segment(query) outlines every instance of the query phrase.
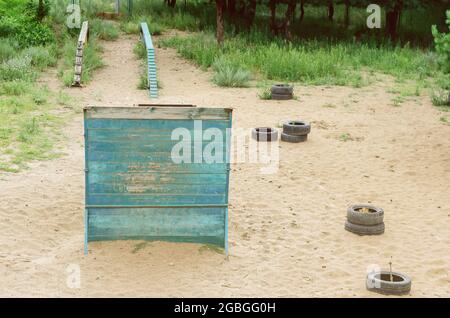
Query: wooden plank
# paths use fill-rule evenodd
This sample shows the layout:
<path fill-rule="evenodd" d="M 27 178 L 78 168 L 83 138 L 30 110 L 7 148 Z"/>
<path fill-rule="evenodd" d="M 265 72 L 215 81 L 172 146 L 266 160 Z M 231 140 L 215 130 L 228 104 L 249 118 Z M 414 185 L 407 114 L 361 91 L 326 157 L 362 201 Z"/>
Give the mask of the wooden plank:
<path fill-rule="evenodd" d="M 128 184 L 124 183 L 92 183 L 89 185 L 91 194 L 113 194 L 117 193 L 134 194 L 171 194 L 169 193 L 178 194 L 198 193 L 209 194 L 223 194 L 226 192 L 226 188 L 224 184 L 211 185 L 205 184 L 147 184 L 137 185 L 133 183 Z"/>
<path fill-rule="evenodd" d="M 188 104 L 156 104 L 144 103 L 140 103 L 136 105 L 141 107 L 144 106 L 162 107 L 197 107 L 196 105 Z"/>
<path fill-rule="evenodd" d="M 129 194 L 125 193 L 103 194 L 96 194 L 90 193 L 87 199 L 87 205 L 116 205 L 131 206 L 154 205 L 185 205 L 208 204 L 226 204 L 226 199 L 224 194 L 197 194 L 193 193 L 181 194 Z"/>
<path fill-rule="evenodd" d="M 143 172 L 139 171 L 121 172 L 97 172 L 89 171 L 87 183 L 89 185 L 98 183 L 109 184 L 117 184 L 143 186 L 157 184 L 181 184 L 200 185 L 205 184 L 214 186 L 215 185 L 222 185 L 226 184 L 227 178 L 227 173 L 173 173 L 159 171 L 157 172 Z"/>
<path fill-rule="evenodd" d="M 87 42 L 89 29 L 88 21 L 84 21 L 82 24 L 82 25 L 78 39 L 78 43 L 80 43 L 83 45 Z"/>
<path fill-rule="evenodd" d="M 232 109 L 228 108 L 205 108 L 201 107 L 191 108 L 180 108 L 158 107 L 148 106 L 150 107 L 88 107 L 84 109 L 86 117 L 86 119 L 136 119 L 140 120 L 145 119 L 163 119 L 168 120 L 172 119 L 177 120 L 183 119 L 222 120 L 229 120 L 231 115 Z"/>
<path fill-rule="evenodd" d="M 223 225 L 225 212 L 223 208 L 205 208 L 196 207 L 192 208 L 117 208 L 113 209 L 95 208 L 90 209 L 88 224 L 89 241 L 111 239 L 134 239 L 157 240 L 211 243 L 223 246 L 223 240 L 224 230 Z"/>

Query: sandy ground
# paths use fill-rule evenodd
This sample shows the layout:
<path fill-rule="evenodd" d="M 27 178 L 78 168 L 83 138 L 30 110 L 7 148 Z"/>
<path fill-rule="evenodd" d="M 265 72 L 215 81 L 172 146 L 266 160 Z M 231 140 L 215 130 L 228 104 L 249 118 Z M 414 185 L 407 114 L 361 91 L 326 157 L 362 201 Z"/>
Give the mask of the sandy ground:
<path fill-rule="evenodd" d="M 83 254 L 84 156 L 81 113 L 63 130 L 67 138 L 64 156 L 56 160 L 32 163 L 28 170 L 15 174 L 0 174 L 0 296 L 148 296 L 240 297 L 260 296 L 327 297 L 378 296 L 365 290 L 365 273 L 369 265 L 374 264 L 386 268 L 392 256 L 393 268 L 411 276 L 413 281 L 411 297 L 450 297 L 450 127 L 439 122 L 440 114 L 430 103 L 426 95 L 393 108 L 388 92 L 389 80 L 361 89 L 342 87 L 296 87 L 297 100 L 279 102 L 259 100 L 257 88 L 227 89 L 216 87 L 210 81 L 211 74 L 197 69 L 168 49 L 157 49 L 158 75 L 163 86 L 159 101 L 193 103 L 201 106 L 234 107 L 233 127 L 275 126 L 283 119 L 304 119 L 313 122 L 309 141 L 301 144 L 280 143 L 280 165 L 277 174 L 260 175 L 259 165 L 247 163 L 234 164 L 231 171 L 229 232 L 230 252 L 229 258 L 196 244 L 183 244 L 131 241 L 90 243 L 88 256 Z M 122 36 L 117 42 L 104 42 L 106 67 L 96 73 L 92 82 L 82 89 L 63 89 L 77 99 L 80 108 L 86 105 L 128 105 L 148 101 L 147 92 L 136 90 L 139 62 L 134 59 L 132 49 L 138 37 Z M 348 204 L 370 202 L 385 209 L 386 232 L 382 236 L 360 237 L 345 231 L 343 226 Z M 43 79 L 53 90 L 60 89 L 54 70 Z M 79 265 L 82 286 L 76 289 L 76 274 Z M 354 139 L 343 142 L 339 137 L 347 132 Z"/>

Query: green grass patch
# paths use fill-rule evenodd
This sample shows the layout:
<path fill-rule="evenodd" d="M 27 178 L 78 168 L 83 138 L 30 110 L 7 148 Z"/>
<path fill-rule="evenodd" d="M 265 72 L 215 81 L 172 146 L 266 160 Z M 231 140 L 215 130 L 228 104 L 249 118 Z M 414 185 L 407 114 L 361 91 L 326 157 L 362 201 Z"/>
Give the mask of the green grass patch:
<path fill-rule="evenodd" d="M 116 40 L 119 36 L 119 29 L 117 24 L 111 21 L 104 20 L 98 19 L 93 19 L 90 23 L 90 29 L 91 35 L 93 34 L 94 35 L 100 39 L 110 41 Z"/>
<path fill-rule="evenodd" d="M 213 78 L 213 82 L 219 86 L 228 87 L 249 87 L 249 82 L 252 78 L 250 71 L 249 71 L 226 60 L 219 57 L 214 63 L 212 67 L 215 72 Z"/>
<path fill-rule="evenodd" d="M 212 32 L 200 33 L 187 36 L 177 36 L 161 41 L 161 45 L 175 48 L 182 57 L 193 61 L 203 69 L 209 68 L 219 59 L 229 67 L 245 69 L 251 71 L 253 75 L 260 74 L 266 79 L 283 81 L 298 82 L 315 85 L 345 85 L 360 87 L 370 84 L 369 76 L 364 73 L 368 71 L 382 73 L 394 76 L 401 81 L 405 79 L 419 80 L 435 75 L 438 71 L 422 51 L 408 46 L 373 46 L 369 44 L 364 44 L 348 42 L 339 42 L 335 43 L 316 40 L 310 40 L 299 43 L 286 44 L 281 41 L 268 39 L 263 34 L 256 31 L 247 35 L 237 36 L 228 40 L 224 44 L 222 48 L 218 47 Z"/>

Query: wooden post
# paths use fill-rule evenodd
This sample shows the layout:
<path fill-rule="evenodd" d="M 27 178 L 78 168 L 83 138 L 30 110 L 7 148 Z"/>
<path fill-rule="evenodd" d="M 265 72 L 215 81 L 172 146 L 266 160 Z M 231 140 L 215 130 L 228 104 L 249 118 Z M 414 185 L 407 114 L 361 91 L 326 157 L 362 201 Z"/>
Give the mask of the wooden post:
<path fill-rule="evenodd" d="M 224 7 L 225 0 L 216 0 L 216 38 L 219 45 L 223 44 L 224 38 L 224 19 L 223 15 Z"/>
<path fill-rule="evenodd" d="M 89 36 L 89 28 L 88 21 L 84 21 L 81 29 L 77 43 L 77 47 L 75 60 L 74 73 L 74 80 L 72 86 L 79 87 L 81 86 L 82 75 L 83 59 L 84 49 L 85 45 L 88 40 Z"/>

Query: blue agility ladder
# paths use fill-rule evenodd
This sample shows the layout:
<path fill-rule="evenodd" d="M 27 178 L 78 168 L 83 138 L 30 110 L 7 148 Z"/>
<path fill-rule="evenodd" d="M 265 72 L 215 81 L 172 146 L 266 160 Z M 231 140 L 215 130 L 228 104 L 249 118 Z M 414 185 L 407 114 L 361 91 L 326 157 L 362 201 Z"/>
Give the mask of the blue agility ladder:
<path fill-rule="evenodd" d="M 146 49 L 147 55 L 147 62 L 148 68 L 147 66 L 148 75 L 147 73 L 148 78 L 149 92 L 150 98 L 158 98 L 158 90 L 156 69 L 155 52 L 150 33 L 148 26 L 146 22 L 141 22 L 141 29 L 142 39 L 144 43 Z"/>

